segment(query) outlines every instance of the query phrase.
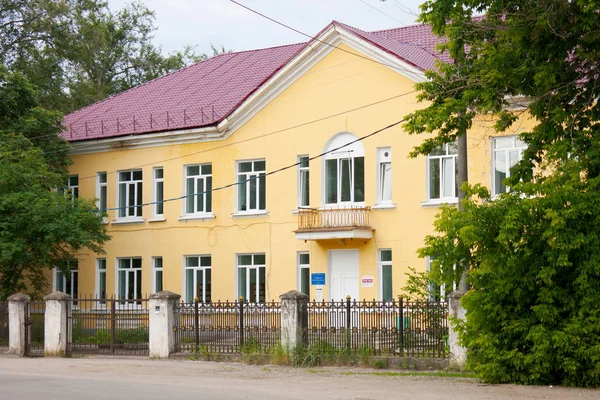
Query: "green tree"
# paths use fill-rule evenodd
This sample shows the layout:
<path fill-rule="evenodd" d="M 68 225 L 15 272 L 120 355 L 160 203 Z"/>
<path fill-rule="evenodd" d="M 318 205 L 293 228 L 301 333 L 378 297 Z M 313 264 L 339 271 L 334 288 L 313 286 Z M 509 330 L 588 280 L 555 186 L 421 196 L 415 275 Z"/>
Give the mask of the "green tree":
<path fill-rule="evenodd" d="M 486 381 L 600 386 L 600 262 L 597 252 L 598 247 L 600 163 L 600 109 L 597 101 L 600 95 L 600 22 L 598 1 L 473 1 L 431 0 L 422 5 L 421 21 L 432 25 L 434 32 L 448 38 L 442 48 L 458 62 L 438 66 L 436 70 L 427 72 L 428 81 L 418 84 L 421 100 L 429 102 L 428 106 L 407 116 L 406 130 L 412 134 L 437 133 L 412 151 L 412 155 L 426 154 L 441 144 L 454 141 L 468 129 L 477 115 L 494 116 L 496 132 L 505 132 L 525 112 L 534 118 L 534 127 L 520 136 L 528 145 L 522 161 L 513 168 L 507 182 L 512 192 L 492 200 L 485 188 L 462 185 L 467 194 L 462 213 L 451 207 L 443 208 L 435 223 L 437 234 L 427 237 L 421 256 L 437 256 L 431 265 L 433 278 L 450 284 L 458 279 L 459 271 L 453 271 L 452 265 L 468 265 L 471 288 L 463 299 L 468 321 L 462 327 L 462 338 L 469 351 L 469 363 Z"/>
<path fill-rule="evenodd" d="M 54 266 L 67 271 L 69 262 L 85 249 L 98 253 L 103 253 L 102 245 L 108 240 L 102 220 L 102 215 L 98 213 L 92 201 L 74 198 L 65 189 L 70 162 L 69 153 L 69 144 L 60 137 L 61 128 L 61 114 L 45 110 L 37 106 L 35 89 L 22 74 L 8 72 L 0 67 L 0 165 L 0 265 L 0 300 L 14 293 L 27 290 L 37 296 L 47 289 L 46 272 Z"/>
<path fill-rule="evenodd" d="M 0 58 L 6 67 L 24 73 L 38 89 L 40 105 L 46 108 L 69 112 L 188 65 L 209 58 L 204 54 L 196 54 L 192 45 L 165 56 L 151 41 L 156 30 L 154 13 L 141 2 L 133 2 L 120 10 L 112 11 L 106 2 L 99 0 L 35 0 L 31 1 L 15 0 L 0 0 L 0 25 L 6 28 L 0 34 Z M 226 52 L 223 47 L 214 54 Z"/>

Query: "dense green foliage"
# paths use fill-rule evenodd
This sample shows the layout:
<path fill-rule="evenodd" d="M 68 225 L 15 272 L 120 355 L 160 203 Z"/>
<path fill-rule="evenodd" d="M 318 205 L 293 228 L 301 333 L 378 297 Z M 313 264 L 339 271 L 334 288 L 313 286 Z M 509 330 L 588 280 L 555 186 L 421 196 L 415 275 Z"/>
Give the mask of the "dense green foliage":
<path fill-rule="evenodd" d="M 0 61 L 12 71 L 21 71 L 39 90 L 39 101 L 41 106 L 66 113 L 183 67 L 188 64 L 206 59 L 206 54 L 196 55 L 190 46 L 166 56 L 150 42 L 156 29 L 154 13 L 141 2 L 133 2 L 121 10 L 113 12 L 103 0 L 0 0 Z M 226 50 L 213 48 L 215 55 Z"/>
<path fill-rule="evenodd" d="M 0 166 L 0 256 L 0 300 L 18 291 L 28 291 L 36 296 L 46 290 L 47 283 L 46 272 L 55 266 L 66 271 L 69 263 L 78 252 L 86 248 L 97 253 L 103 253 L 102 244 L 109 239 L 105 232 L 101 214 L 97 212 L 94 203 L 89 200 L 75 199 L 65 190 L 70 162 L 69 144 L 59 137 L 61 117 L 59 113 L 45 110 L 37 106 L 36 93 L 25 77 L 17 73 L 8 73 L 0 66 Z"/>
<path fill-rule="evenodd" d="M 435 137 L 425 140 L 411 155 L 426 154 L 441 144 L 454 141 L 480 114 L 495 119 L 496 132 L 510 132 L 521 114 L 533 116 L 534 128 L 520 135 L 528 147 L 521 162 L 514 167 L 507 182 L 512 192 L 492 199 L 482 187 L 462 186 L 469 194 L 461 211 L 451 207 L 443 208 L 436 222 L 437 235 L 428 237 L 421 256 L 435 256 L 431 277 L 449 285 L 459 279 L 461 270 L 453 271 L 453 265 L 469 266 L 470 289 L 463 299 L 468 321 L 461 327 L 469 364 L 487 381 L 532 384 L 560 384 L 582 386 L 600 386 L 600 190 L 600 13 L 600 2 L 592 0 L 503 1 L 493 0 L 430 0 L 422 5 L 421 21 L 432 24 L 435 33 L 445 35 L 449 40 L 441 47 L 456 60 L 427 73 L 429 80 L 419 84 L 420 97 L 428 106 L 407 116 L 406 130 L 412 134 L 435 132 Z"/>

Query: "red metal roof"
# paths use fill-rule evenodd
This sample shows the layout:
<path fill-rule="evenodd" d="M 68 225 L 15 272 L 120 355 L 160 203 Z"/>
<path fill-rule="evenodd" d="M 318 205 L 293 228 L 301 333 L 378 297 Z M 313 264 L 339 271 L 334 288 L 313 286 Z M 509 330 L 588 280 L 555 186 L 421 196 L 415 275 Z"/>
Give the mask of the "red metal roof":
<path fill-rule="evenodd" d="M 66 130 L 63 135 L 69 141 L 80 141 L 213 126 L 222 121 L 306 46 L 309 42 L 220 55 L 153 80 L 73 112 L 65 116 Z M 434 46 L 440 39 L 432 35 L 429 26 L 418 25 L 375 32 L 366 32 L 334 21 L 332 24 L 341 26 L 388 52 L 423 70 L 433 68 L 435 59 L 439 57 L 444 61 L 450 61 L 449 57 L 437 55 Z"/>

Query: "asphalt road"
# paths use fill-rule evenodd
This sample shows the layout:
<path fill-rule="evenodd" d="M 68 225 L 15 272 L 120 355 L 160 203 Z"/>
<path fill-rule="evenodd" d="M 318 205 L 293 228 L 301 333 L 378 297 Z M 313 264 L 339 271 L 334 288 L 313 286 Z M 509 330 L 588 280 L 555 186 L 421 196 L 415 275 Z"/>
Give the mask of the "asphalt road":
<path fill-rule="evenodd" d="M 267 366 L 251 366 L 233 363 L 220 363 L 177 360 L 159 361 L 140 358 L 115 358 L 31 359 L 0 355 L 0 399 L 21 400 L 55 399 L 59 400 L 150 399 L 259 399 L 263 400 L 280 399 L 342 399 L 346 400 L 389 399 L 459 399 L 463 400 L 500 399 L 600 399 L 600 391 L 550 387 L 528 387 L 509 385 L 484 385 L 473 379 L 412 376 L 390 376 L 374 375 L 375 371 L 355 368 L 335 368 L 301 369 Z"/>

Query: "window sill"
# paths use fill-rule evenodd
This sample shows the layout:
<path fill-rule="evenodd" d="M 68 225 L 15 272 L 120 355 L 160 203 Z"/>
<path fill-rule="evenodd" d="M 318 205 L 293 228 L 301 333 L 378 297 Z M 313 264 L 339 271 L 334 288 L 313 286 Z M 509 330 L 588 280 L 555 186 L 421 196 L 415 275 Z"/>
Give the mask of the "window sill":
<path fill-rule="evenodd" d="M 213 213 L 205 213 L 207 214 L 187 215 L 183 216 L 179 218 L 178 217 L 178 221 L 183 221 L 204 220 L 210 220 L 215 219 L 215 214 Z"/>
<path fill-rule="evenodd" d="M 424 208 L 431 207 L 439 207 L 439 206 L 448 204 L 451 205 L 457 205 L 458 203 L 458 198 L 454 198 L 452 199 L 445 199 L 440 200 L 438 199 L 432 200 L 428 200 L 424 202 L 421 202 L 421 207 L 426 207 Z"/>
<path fill-rule="evenodd" d="M 241 212 L 236 212 L 231 214 L 232 219 L 233 218 L 246 218 L 261 217 L 265 217 L 269 215 L 269 211 L 239 211 Z"/>
<path fill-rule="evenodd" d="M 396 209 L 396 204 L 394 203 L 390 203 L 388 204 L 378 204 L 371 206 L 371 209 L 374 210 L 385 210 Z"/>
<path fill-rule="evenodd" d="M 166 221 L 166 218 L 162 217 L 157 217 L 153 218 L 147 221 L 150 223 L 158 222 L 162 222 Z"/>
<path fill-rule="evenodd" d="M 146 222 L 144 221 L 146 220 L 141 217 L 136 217 L 138 218 L 124 218 L 118 219 L 111 221 L 111 225 L 128 224 L 140 224 Z"/>

